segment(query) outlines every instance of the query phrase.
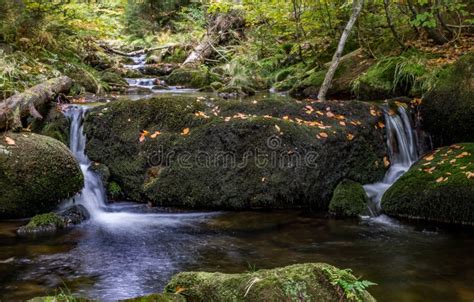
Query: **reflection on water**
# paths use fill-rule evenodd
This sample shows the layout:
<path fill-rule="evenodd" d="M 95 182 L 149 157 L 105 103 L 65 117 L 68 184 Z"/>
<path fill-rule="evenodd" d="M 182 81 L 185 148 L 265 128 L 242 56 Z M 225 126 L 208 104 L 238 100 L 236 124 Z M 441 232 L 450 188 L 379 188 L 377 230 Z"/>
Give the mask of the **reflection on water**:
<path fill-rule="evenodd" d="M 332 220 L 295 212 L 249 213 L 175 213 L 169 212 L 149 213 L 156 223 L 144 224 L 133 219 L 144 216 L 119 212 L 122 208 L 129 212 L 133 211 L 130 204 L 113 206 L 118 213 L 106 217 L 116 219 L 115 223 L 87 223 L 71 231 L 56 236 L 33 239 L 17 238 L 13 231 L 18 222 L 0 222 L 0 301 L 14 301 L 54 292 L 54 288 L 62 286 L 79 295 L 107 300 L 130 297 L 161 291 L 167 280 L 176 272 L 188 270 L 197 270 L 231 272 L 244 272 L 250 267 L 268 268 L 306 262 L 326 262 L 342 268 L 352 268 L 355 274 L 378 283 L 371 291 L 380 301 L 472 301 L 474 297 L 474 239 L 471 229 L 450 229 L 402 224 L 398 227 L 384 225 L 370 220 L 362 221 Z M 122 224 L 116 221 L 127 221 Z"/>

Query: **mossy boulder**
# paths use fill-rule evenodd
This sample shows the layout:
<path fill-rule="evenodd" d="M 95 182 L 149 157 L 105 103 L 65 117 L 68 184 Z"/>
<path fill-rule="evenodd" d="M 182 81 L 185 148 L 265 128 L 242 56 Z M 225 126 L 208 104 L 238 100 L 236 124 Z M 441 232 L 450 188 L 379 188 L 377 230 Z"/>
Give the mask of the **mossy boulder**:
<path fill-rule="evenodd" d="M 57 109 L 56 104 L 48 103 L 42 108 L 40 108 L 40 112 L 44 118 L 42 120 L 38 119 L 33 120 L 31 129 L 35 133 L 51 137 L 61 142 L 66 145 L 70 144 L 69 143 L 70 129 L 70 123 L 67 117 L 61 112 Z"/>
<path fill-rule="evenodd" d="M 47 214 L 42 214 L 34 216 L 29 222 L 26 226 L 20 228 L 18 231 L 19 234 L 44 233 L 54 232 L 58 230 L 63 229 L 66 225 L 64 218 L 55 213 L 45 213 Z"/>
<path fill-rule="evenodd" d="M 404 96 L 417 97 L 421 97 L 424 76 L 429 72 L 426 67 L 426 59 L 425 55 L 414 51 L 408 51 L 397 56 L 383 58 L 375 64 L 368 65 L 365 72 L 356 74 L 352 84 L 354 92 L 358 99 L 365 100 L 380 100 Z"/>
<path fill-rule="evenodd" d="M 233 98 L 250 96 L 255 95 L 256 91 L 252 88 L 244 85 L 240 86 L 235 86 L 229 85 L 221 88 L 217 91 L 219 96 L 220 96 L 227 99 L 229 98 Z"/>
<path fill-rule="evenodd" d="M 119 101 L 91 109 L 86 117 L 85 130 L 88 140 L 86 151 L 91 159 L 108 166 L 112 179 L 121 187 L 124 197 L 135 200 L 150 201 L 157 205 L 226 209 L 277 208 L 309 208 L 326 209 L 334 187 L 345 177 L 363 183 L 370 183 L 382 178 L 385 172 L 382 159 L 386 154 L 383 131 L 376 126 L 381 117 L 370 114 L 377 108 L 372 105 L 356 101 L 344 102 L 330 101 L 326 102 L 267 99 L 263 101 L 243 100 L 218 100 L 163 96 L 139 101 Z"/>
<path fill-rule="evenodd" d="M 329 212 L 335 216 L 344 217 L 356 217 L 362 214 L 367 211 L 367 205 L 369 200 L 365 191 L 361 184 L 351 180 L 345 179 L 336 187 L 329 205 Z"/>
<path fill-rule="evenodd" d="M 385 213 L 394 216 L 453 223 L 474 224 L 474 143 L 464 143 L 438 149 L 422 158 L 385 193 L 382 200 L 382 208 Z"/>
<path fill-rule="evenodd" d="M 463 56 L 454 64 L 446 68 L 439 73 L 437 81 L 434 86 L 424 97 L 420 109 L 422 117 L 422 125 L 424 129 L 434 136 L 436 145 L 448 145 L 454 143 L 474 141 L 474 133 L 473 129 L 474 121 L 474 51 Z"/>
<path fill-rule="evenodd" d="M 367 71 L 373 64 L 373 60 L 367 57 L 360 49 L 349 54 L 342 58 L 340 64 L 337 69 L 330 88 L 326 97 L 338 99 L 351 99 L 355 98 L 352 86 L 352 82 L 361 74 Z M 287 83 L 296 82 L 290 90 L 289 92 L 291 96 L 299 98 L 311 97 L 312 98 L 317 98 L 318 93 L 327 72 L 327 68 L 320 70 L 314 69 L 302 75 L 304 76 L 295 81 L 291 76 L 280 84 L 276 85 L 278 90 L 283 90 L 287 87 Z"/>
<path fill-rule="evenodd" d="M 143 66 L 138 69 L 142 74 L 152 76 L 166 76 L 170 74 L 176 69 L 178 68 L 178 64 L 163 63 L 159 63 L 161 64 L 148 64 Z"/>
<path fill-rule="evenodd" d="M 128 86 L 128 84 L 126 80 L 118 73 L 111 71 L 107 70 L 107 71 L 102 72 L 100 76 L 102 81 L 105 82 L 110 85 L 117 86 Z"/>
<path fill-rule="evenodd" d="M 165 82 L 169 85 L 176 86 L 182 86 L 194 88 L 199 88 L 207 86 L 214 82 L 219 81 L 219 76 L 205 68 L 180 68 L 175 70 L 165 78 Z"/>
<path fill-rule="evenodd" d="M 160 294 L 154 294 L 146 296 L 129 299 L 124 300 L 120 300 L 120 302 L 185 302 L 188 300 L 183 296 L 178 294 L 170 293 L 164 293 Z"/>
<path fill-rule="evenodd" d="M 83 188 L 83 176 L 78 164 L 66 146 L 62 143 L 50 137 L 29 133 L 7 133 L 2 135 L 13 140 L 15 144 L 8 144 L 2 139 L 0 143 L 0 218 L 26 217 L 50 211 L 54 209 L 61 200 L 72 196 Z"/>
<path fill-rule="evenodd" d="M 175 275 L 167 285 L 164 291 L 171 293 L 178 291 L 189 301 L 310 301 L 330 302 L 337 301 L 375 301 L 368 291 L 362 290 L 358 291 L 353 288 L 349 293 L 344 291 L 336 281 L 343 280 L 348 285 L 353 284 L 359 280 L 345 270 L 340 270 L 328 264 L 316 263 L 307 263 L 288 266 L 286 267 L 239 274 L 231 274 L 200 272 L 186 272 Z M 357 298 L 348 298 L 352 294 Z"/>

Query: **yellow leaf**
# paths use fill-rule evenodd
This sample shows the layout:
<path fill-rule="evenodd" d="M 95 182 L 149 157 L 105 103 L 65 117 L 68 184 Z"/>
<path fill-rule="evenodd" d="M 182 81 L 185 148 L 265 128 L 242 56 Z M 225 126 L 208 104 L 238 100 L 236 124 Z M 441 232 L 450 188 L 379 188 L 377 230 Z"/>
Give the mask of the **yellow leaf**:
<path fill-rule="evenodd" d="M 184 128 L 181 134 L 182 135 L 188 135 L 190 133 L 190 129 L 189 128 L 185 128 L 185 130 Z"/>
<path fill-rule="evenodd" d="M 154 139 L 159 135 L 161 135 L 161 132 L 160 131 L 156 131 L 156 132 L 149 136 L 153 139 Z"/>
<path fill-rule="evenodd" d="M 468 172 L 470 171 L 466 172 L 466 177 L 469 179 L 474 178 L 474 173 L 472 172 Z"/>
<path fill-rule="evenodd" d="M 5 140 L 6 144 L 9 145 L 16 145 L 15 139 L 14 141 L 12 138 L 11 138 L 7 136 L 6 135 Z"/>
<path fill-rule="evenodd" d="M 428 155 L 430 156 L 426 156 L 424 159 L 427 161 L 431 161 L 435 158 L 434 157 L 433 155 Z"/>
<path fill-rule="evenodd" d="M 283 116 L 283 120 L 289 120 L 289 116 Z"/>
<path fill-rule="evenodd" d="M 229 122 L 231 119 L 231 117 L 225 117 L 224 121 L 227 122 Z"/>
<path fill-rule="evenodd" d="M 341 121 L 338 123 L 342 126 L 346 126 L 346 123 L 342 121 Z"/>
<path fill-rule="evenodd" d="M 384 166 L 386 167 L 390 166 L 390 162 L 388 158 L 386 156 L 383 158 Z"/>
<path fill-rule="evenodd" d="M 350 142 L 351 141 L 354 139 L 354 135 L 350 133 L 347 134 L 347 138 Z"/>
<path fill-rule="evenodd" d="M 176 294 L 178 294 L 185 291 L 187 289 L 183 287 L 177 287 L 175 293 Z"/>
<path fill-rule="evenodd" d="M 279 132 L 281 131 L 280 127 L 277 125 L 275 125 L 275 129 Z"/>
<path fill-rule="evenodd" d="M 378 124 L 378 125 L 381 129 L 385 128 L 385 124 L 383 122 L 379 121 Z"/>
<path fill-rule="evenodd" d="M 377 114 L 375 110 L 373 108 L 372 110 L 371 108 L 370 113 L 372 116 L 376 116 Z"/>
<path fill-rule="evenodd" d="M 324 132 L 320 132 L 319 135 L 324 138 L 327 138 L 328 136 L 328 134 Z"/>
<path fill-rule="evenodd" d="M 333 118 L 335 116 L 332 112 L 328 111 L 327 113 L 326 111 L 326 116 L 329 118 Z"/>
<path fill-rule="evenodd" d="M 442 177 L 440 177 L 436 179 L 436 183 L 439 183 L 443 181 L 445 179 Z"/>

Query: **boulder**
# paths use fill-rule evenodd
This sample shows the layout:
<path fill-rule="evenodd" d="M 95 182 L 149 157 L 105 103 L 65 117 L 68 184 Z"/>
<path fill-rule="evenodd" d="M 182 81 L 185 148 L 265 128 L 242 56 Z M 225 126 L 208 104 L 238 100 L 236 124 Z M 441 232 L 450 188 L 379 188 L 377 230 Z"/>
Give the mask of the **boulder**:
<path fill-rule="evenodd" d="M 148 64 L 143 66 L 138 69 L 143 75 L 158 76 L 166 76 L 172 73 L 178 66 L 177 64 L 171 64 L 167 63 L 167 64 L 162 63 L 160 64 Z"/>
<path fill-rule="evenodd" d="M 83 188 L 83 176 L 78 164 L 66 146 L 62 143 L 50 137 L 29 133 L 4 133 L 0 142 L 0 218 L 9 218 L 26 217 L 53 210 L 58 204 L 62 200 L 72 196 Z"/>
<path fill-rule="evenodd" d="M 174 293 L 178 290 L 189 301 L 285 301 L 317 301 L 321 302 L 346 301 L 376 301 L 364 287 L 374 284 L 367 281 L 360 281 L 351 274 L 350 270 L 341 270 L 328 264 L 318 263 L 308 263 L 288 266 L 286 267 L 239 274 L 231 274 L 200 272 L 186 272 L 175 275 L 165 288 L 165 292 Z M 367 285 L 360 288 L 354 285 L 363 283 Z"/>
<path fill-rule="evenodd" d="M 216 74 L 204 68 L 181 68 L 175 70 L 168 76 L 165 79 L 166 84 L 174 86 L 178 85 L 188 87 L 195 88 L 199 88 L 210 85 L 212 83 L 219 80 L 219 76 Z"/>
<path fill-rule="evenodd" d="M 111 177 L 120 187 L 123 194 L 127 199 L 149 201 L 156 205 L 222 209 L 291 208 L 307 208 L 326 209 L 335 186 L 345 177 L 363 183 L 369 183 L 381 179 L 385 172 L 383 158 L 386 154 L 383 130 L 377 126 L 382 117 L 372 114 L 378 109 L 373 105 L 355 101 L 344 102 L 332 101 L 327 102 L 268 99 L 263 101 L 241 100 L 203 100 L 194 98 L 162 96 L 138 101 L 118 101 L 91 109 L 86 117 L 85 130 L 88 140 L 86 151 L 91 160 L 101 163 L 109 167 Z"/>
<path fill-rule="evenodd" d="M 329 205 L 329 212 L 334 215 L 340 217 L 356 217 L 363 214 L 367 211 L 367 207 L 369 200 L 365 191 L 361 184 L 351 180 L 345 179 L 336 187 Z"/>
<path fill-rule="evenodd" d="M 474 143 L 464 143 L 440 148 L 425 156 L 394 184 L 384 195 L 382 201 L 382 208 L 385 213 L 394 216 L 452 223 L 474 224 Z"/>
<path fill-rule="evenodd" d="M 441 71 L 433 88 L 423 98 L 420 108 L 422 119 L 422 125 L 424 129 L 433 135 L 434 141 L 437 146 L 446 145 L 462 142 L 474 142 L 474 130 L 473 132 L 474 119 L 474 51 L 463 56 L 454 64 Z"/>

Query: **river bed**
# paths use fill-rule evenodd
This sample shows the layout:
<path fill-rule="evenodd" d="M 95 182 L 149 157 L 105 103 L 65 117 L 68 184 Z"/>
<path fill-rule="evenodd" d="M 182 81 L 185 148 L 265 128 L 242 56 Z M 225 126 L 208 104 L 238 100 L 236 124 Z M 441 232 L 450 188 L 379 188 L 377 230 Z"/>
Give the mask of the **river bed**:
<path fill-rule="evenodd" d="M 194 270 L 231 272 L 238 272 L 308 262 L 326 262 L 342 268 L 352 268 L 355 275 L 379 283 L 369 290 L 380 301 L 471 301 L 474 297 L 474 240 L 471 229 L 401 223 L 391 224 L 382 224 L 372 220 L 336 220 L 318 215 L 299 212 L 214 212 L 208 213 L 178 212 L 162 209 L 153 213 L 156 223 L 144 225 L 126 221 L 122 224 L 113 223 L 113 228 L 107 225 L 89 222 L 68 232 L 55 236 L 35 238 L 16 238 L 14 231 L 21 221 L 0 222 L 0 301 L 15 301 L 48 294 L 58 293 L 57 288 L 80 296 L 109 301 L 157 292 L 161 291 L 169 278 L 176 272 Z M 116 204 L 112 208 L 129 212 L 134 209 L 139 212 L 144 207 L 127 204 Z"/>

